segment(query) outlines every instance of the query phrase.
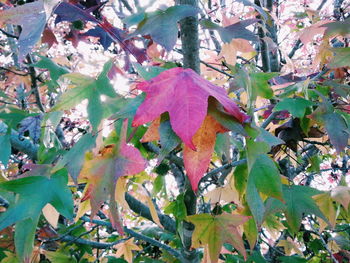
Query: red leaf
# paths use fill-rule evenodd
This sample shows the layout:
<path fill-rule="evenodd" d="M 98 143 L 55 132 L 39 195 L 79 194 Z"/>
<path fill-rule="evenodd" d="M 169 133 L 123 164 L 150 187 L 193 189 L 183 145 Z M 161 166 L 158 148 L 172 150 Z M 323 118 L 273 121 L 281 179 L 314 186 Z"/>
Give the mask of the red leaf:
<path fill-rule="evenodd" d="M 197 149 L 192 141 L 192 138 L 202 124 L 205 117 L 207 115 L 208 101 L 209 96 L 216 98 L 224 107 L 226 111 L 242 123 L 248 120 L 249 116 L 240 111 L 239 107 L 227 96 L 225 89 L 217 86 L 204 79 L 191 69 L 176 68 L 172 68 L 161 73 L 156 77 L 150 80 L 138 84 L 137 88 L 147 93 L 146 99 L 140 106 L 137 111 L 133 122 L 133 126 L 138 126 L 153 120 L 165 112 L 169 112 L 171 125 L 174 131 L 182 140 L 185 144 L 193 150 Z"/>

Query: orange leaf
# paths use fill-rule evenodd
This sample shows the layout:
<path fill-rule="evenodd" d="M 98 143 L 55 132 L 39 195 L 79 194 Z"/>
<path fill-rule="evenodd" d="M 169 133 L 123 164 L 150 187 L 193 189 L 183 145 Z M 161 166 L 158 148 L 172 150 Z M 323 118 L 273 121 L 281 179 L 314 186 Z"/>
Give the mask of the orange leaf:
<path fill-rule="evenodd" d="M 146 132 L 143 136 L 141 140 L 141 142 L 145 143 L 146 142 L 156 141 L 160 140 L 160 136 L 159 131 L 160 122 L 161 118 L 159 116 L 158 118 L 151 122 L 151 124 Z"/>
<path fill-rule="evenodd" d="M 118 258 L 122 256 L 124 256 L 124 258 L 128 263 L 132 263 L 133 262 L 133 258 L 132 251 L 138 250 L 137 251 L 141 250 L 141 248 L 135 244 L 134 243 L 134 238 L 131 238 L 126 241 L 118 244 L 113 247 L 116 249 L 117 249 L 117 251 L 115 255 Z"/>
<path fill-rule="evenodd" d="M 198 183 L 204 174 L 207 170 L 209 166 L 212 154 L 213 153 L 216 139 L 216 134 L 220 132 L 226 132 L 225 128 L 209 115 L 207 115 L 202 125 L 196 133 L 193 138 L 193 142 L 197 150 L 196 151 L 192 150 L 189 146 L 185 145 L 184 150 L 184 162 L 185 168 L 193 190 L 196 191 L 198 187 Z"/>

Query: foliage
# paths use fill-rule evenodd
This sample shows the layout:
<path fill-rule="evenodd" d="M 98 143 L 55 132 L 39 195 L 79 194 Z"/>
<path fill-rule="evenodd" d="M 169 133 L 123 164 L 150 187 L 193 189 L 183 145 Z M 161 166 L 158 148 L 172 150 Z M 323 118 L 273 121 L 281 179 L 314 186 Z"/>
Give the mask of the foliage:
<path fill-rule="evenodd" d="M 350 210 L 349 143 L 350 136 L 349 73 L 349 5 L 344 1 L 229 1 L 161 1 L 131 1 L 69 0 L 65 1 L 31 0 L 0 0 L 0 262 L 7 262 L 268 262 L 350 262 Z"/>

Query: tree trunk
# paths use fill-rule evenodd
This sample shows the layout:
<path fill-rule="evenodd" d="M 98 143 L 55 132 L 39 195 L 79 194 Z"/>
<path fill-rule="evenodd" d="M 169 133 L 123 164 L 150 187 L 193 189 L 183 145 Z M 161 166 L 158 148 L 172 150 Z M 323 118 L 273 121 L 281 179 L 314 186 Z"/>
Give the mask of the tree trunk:
<path fill-rule="evenodd" d="M 198 73 L 200 73 L 199 45 L 198 28 L 198 17 L 187 17 L 180 21 L 180 31 L 182 44 L 183 62 L 184 68 L 190 68 L 194 70 Z M 198 0 L 177 0 L 175 4 L 182 5 L 190 5 L 198 7 Z"/>
<path fill-rule="evenodd" d="M 198 29 L 198 17 L 188 17 L 180 21 L 180 33 L 182 45 L 183 63 L 184 68 L 190 68 L 200 74 L 199 44 Z M 181 234 L 182 241 L 184 249 L 183 252 L 184 263 L 195 263 L 200 262 L 198 250 L 191 249 L 192 235 L 194 230 L 194 226 L 192 223 L 184 221 L 183 224 L 183 230 Z M 185 192 L 185 203 L 188 215 L 192 215 L 196 214 L 196 208 L 197 200 L 196 196 L 192 190 L 189 183 Z M 191 5 L 198 8 L 198 0 L 176 0 L 176 5 Z"/>

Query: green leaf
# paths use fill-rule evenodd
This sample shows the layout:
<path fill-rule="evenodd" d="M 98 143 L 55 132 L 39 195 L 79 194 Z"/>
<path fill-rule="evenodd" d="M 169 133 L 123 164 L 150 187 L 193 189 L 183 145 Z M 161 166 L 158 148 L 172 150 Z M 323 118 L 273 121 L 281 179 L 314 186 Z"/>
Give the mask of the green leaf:
<path fill-rule="evenodd" d="M 7 109 L 6 107 L 6 112 L 4 111 L 0 112 L 0 120 L 3 120 L 10 128 L 17 129 L 18 124 L 25 118 L 31 116 L 38 115 L 36 114 L 28 114 L 28 112 L 15 108 L 9 107 Z"/>
<path fill-rule="evenodd" d="M 281 180 L 279 175 L 279 171 L 276 166 L 273 160 L 266 154 L 261 154 L 263 155 L 258 156 L 255 161 L 250 170 L 248 181 L 251 177 L 260 193 L 261 192 L 267 195 L 283 201 L 282 187 Z"/>
<path fill-rule="evenodd" d="M 187 212 L 186 207 L 184 201 L 184 194 L 179 194 L 176 199 L 176 200 L 171 202 L 165 209 L 164 212 L 167 214 L 173 214 L 176 219 L 176 220 L 181 221 L 185 219 L 187 215 Z"/>
<path fill-rule="evenodd" d="M 257 41 L 258 39 L 254 33 L 246 29 L 246 27 L 250 25 L 259 21 L 258 19 L 248 19 L 237 22 L 225 27 L 222 27 L 206 19 L 202 19 L 200 23 L 202 27 L 213 30 L 217 30 L 223 42 L 228 43 L 233 39 L 241 38 L 244 39 L 251 41 Z"/>
<path fill-rule="evenodd" d="M 138 63 L 132 63 L 136 70 L 139 75 L 146 80 L 149 80 L 157 76 L 162 72 L 166 70 L 166 68 L 159 67 L 155 66 L 142 66 Z"/>
<path fill-rule="evenodd" d="M 160 164 L 165 157 L 181 143 L 181 139 L 177 136 L 173 130 L 172 131 L 171 125 L 169 120 L 161 122 L 159 129 L 160 139 L 160 143 L 161 147 L 160 152 L 158 156 L 158 162 L 156 163 Z"/>
<path fill-rule="evenodd" d="M 6 167 L 8 163 L 9 159 L 11 155 L 11 149 L 10 134 L 0 134 L 0 160 L 2 164 Z"/>
<path fill-rule="evenodd" d="M 63 250 L 59 250 L 57 251 L 45 251 L 45 257 L 49 259 L 51 261 L 49 262 L 62 263 L 75 263 L 78 261 L 69 253 L 68 249 L 67 251 Z"/>
<path fill-rule="evenodd" d="M 281 139 L 273 135 L 269 132 L 264 129 L 259 127 L 260 133 L 256 139 L 257 141 L 261 141 L 265 142 L 271 147 L 282 144 L 286 143 Z"/>
<path fill-rule="evenodd" d="M 124 23 L 128 26 L 130 26 L 135 25 L 139 23 L 143 20 L 145 19 L 146 13 L 142 11 L 137 13 L 136 13 L 129 16 L 123 19 L 123 23 Z"/>
<path fill-rule="evenodd" d="M 243 164 L 237 166 L 234 171 L 233 176 L 234 174 L 234 185 L 236 189 L 239 193 L 241 196 L 244 193 L 246 188 L 248 175 L 248 170 L 247 163 L 243 163 Z"/>
<path fill-rule="evenodd" d="M 95 136 L 90 133 L 86 133 L 88 134 L 83 135 L 80 139 L 67 153 L 63 155 L 62 159 L 60 159 L 56 166 L 55 165 L 54 171 L 56 171 L 64 167 L 66 167 L 70 175 L 75 182 L 77 182 L 77 179 L 82 167 L 84 161 L 85 153 L 86 152 L 91 149 L 95 146 L 96 136 Z"/>
<path fill-rule="evenodd" d="M 254 181 L 252 177 L 251 176 L 248 180 L 246 192 L 246 199 L 250 210 L 259 229 L 264 219 L 265 209 L 264 204 L 260 196 Z"/>
<path fill-rule="evenodd" d="M 310 101 L 306 100 L 302 98 L 286 98 L 284 99 L 278 103 L 276 105 L 273 110 L 274 111 L 278 111 L 287 110 L 294 116 L 300 118 L 302 118 L 305 114 L 307 108 L 313 105 L 314 104 Z"/>
<path fill-rule="evenodd" d="M 151 13 L 147 13 L 145 19 L 140 22 L 135 32 L 130 35 L 132 37 L 138 35 L 151 35 L 152 39 L 159 44 L 164 47 L 167 51 L 171 51 L 175 44 L 178 36 L 178 29 L 177 22 L 186 17 L 195 16 L 199 13 L 199 9 L 189 5 L 178 5 L 167 8 L 166 10 L 158 10 Z"/>
<path fill-rule="evenodd" d="M 331 48 L 330 50 L 335 53 L 328 65 L 329 68 L 334 68 L 345 67 L 350 66 L 350 47 L 347 47 L 343 48 Z"/>
<path fill-rule="evenodd" d="M 138 108 L 144 100 L 146 95 L 147 94 L 143 93 L 133 98 L 128 100 L 124 107 L 119 111 L 111 116 L 110 119 L 123 119 L 127 118 L 130 119 L 134 117 Z"/>
<path fill-rule="evenodd" d="M 301 258 L 298 256 L 283 256 L 278 258 L 279 259 L 281 263 L 306 263 L 307 261 L 306 259 L 302 258 Z"/>
<path fill-rule="evenodd" d="M 272 73 L 266 73 L 260 72 L 258 73 L 252 73 L 250 74 L 251 82 L 252 87 L 254 92 L 256 95 L 264 98 L 271 99 L 273 96 L 273 91 L 267 81 L 276 76 L 278 76 L 278 73 L 270 72 Z"/>
<path fill-rule="evenodd" d="M 312 196 L 322 193 L 322 192 L 313 188 L 304 186 L 296 185 L 288 186 L 283 184 L 283 195 L 286 202 L 286 211 L 285 211 L 288 224 L 290 229 L 292 233 L 298 232 L 301 222 L 303 216 L 313 214 L 321 218 L 326 222 L 328 222 L 327 218 L 325 217 L 312 198 Z"/>
<path fill-rule="evenodd" d="M 97 131 L 98 126 L 101 121 L 103 117 L 103 109 L 104 105 L 101 100 L 101 95 L 105 95 L 111 97 L 116 97 L 116 93 L 113 88 L 107 76 L 108 73 L 112 66 L 112 61 L 109 61 L 104 65 L 103 70 L 97 78 L 95 79 L 91 77 L 76 73 L 72 73 L 63 75 L 62 77 L 70 80 L 76 87 L 68 90 L 62 94 L 57 104 L 53 107 L 51 111 L 66 110 L 72 108 L 78 104 L 84 99 L 88 99 L 89 101 L 87 108 L 88 114 L 89 119 L 94 131 Z"/>
<path fill-rule="evenodd" d="M 35 219 L 38 214 L 40 214 L 42 208 L 48 203 L 52 204 L 56 208 L 59 213 L 68 218 L 72 218 L 73 214 L 73 205 L 71 192 L 67 186 L 68 179 L 66 170 L 59 170 L 49 178 L 44 174 L 36 176 L 31 176 L 15 180 L 5 182 L 0 184 L 0 188 L 12 192 L 19 194 L 19 198 L 14 206 L 9 208 L 6 212 L 2 213 L 0 217 L 0 230 L 17 222 L 29 218 Z M 29 206 L 28 204 L 28 200 L 33 200 Z M 45 191 L 38 191 L 38 189 L 45 189 Z"/>
<path fill-rule="evenodd" d="M 196 225 L 192 237 L 192 246 L 195 248 L 202 247 L 208 244 L 209 255 L 211 262 L 217 262 L 223 243 L 229 243 L 246 258 L 246 252 L 243 241 L 240 234 L 238 230 L 239 225 L 245 223 L 250 217 L 246 216 L 229 214 L 224 213 L 219 215 L 214 216 L 209 214 L 200 214 L 189 216 L 187 216 L 186 220 Z"/>
<path fill-rule="evenodd" d="M 348 144 L 348 140 L 350 133 L 349 128 L 346 123 L 343 117 L 339 114 L 335 112 L 331 113 L 327 113 L 323 115 L 322 116 L 322 120 L 324 121 L 325 127 L 326 130 L 332 144 L 335 148 L 338 153 L 340 153 Z"/>
<path fill-rule="evenodd" d="M 20 221 L 15 224 L 15 243 L 16 251 L 18 258 L 23 259 L 24 259 L 24 262 L 29 262 L 30 257 L 34 246 L 33 247 L 35 237 L 36 229 L 38 222 L 40 214 L 37 214 L 36 218 L 30 218 Z"/>
<path fill-rule="evenodd" d="M 38 56 L 40 57 L 40 61 L 39 61 L 32 66 L 42 69 L 46 69 L 50 72 L 50 76 L 52 84 L 50 85 L 58 86 L 57 80 L 63 75 L 69 73 L 69 71 L 67 68 L 60 66 L 48 58 L 43 56 Z"/>
<path fill-rule="evenodd" d="M 16 223 L 16 227 L 15 240 L 17 253 L 21 258 L 23 260 L 31 254 L 33 244 L 29 244 L 34 241 L 34 236 L 39 217 L 44 206 L 49 203 L 54 206 L 59 213 L 70 219 L 73 217 L 73 204 L 71 192 L 67 185 L 68 179 L 66 170 L 60 170 L 48 177 L 43 172 L 48 170 L 38 167 L 37 173 L 42 175 L 34 176 L 30 176 L 15 180 L 5 182 L 0 184 L 0 188 L 18 194 L 19 196 L 15 204 L 9 207 L 5 212 L 0 215 L 0 230 Z M 31 203 L 27 203 L 29 199 Z"/>

